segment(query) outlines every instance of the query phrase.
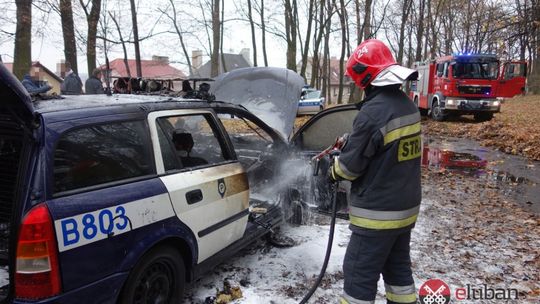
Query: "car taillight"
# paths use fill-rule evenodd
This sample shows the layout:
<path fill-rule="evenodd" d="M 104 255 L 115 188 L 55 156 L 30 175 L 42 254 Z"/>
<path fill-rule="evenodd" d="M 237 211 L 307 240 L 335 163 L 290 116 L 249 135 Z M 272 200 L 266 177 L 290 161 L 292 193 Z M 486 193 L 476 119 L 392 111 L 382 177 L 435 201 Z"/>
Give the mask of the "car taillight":
<path fill-rule="evenodd" d="M 21 224 L 17 246 L 16 260 L 15 291 L 17 298 L 32 299 L 39 299 L 49 297 L 58 294 L 61 290 L 61 286 L 55 235 L 52 221 L 46 204 L 40 204 L 29 211 L 24 218 Z"/>

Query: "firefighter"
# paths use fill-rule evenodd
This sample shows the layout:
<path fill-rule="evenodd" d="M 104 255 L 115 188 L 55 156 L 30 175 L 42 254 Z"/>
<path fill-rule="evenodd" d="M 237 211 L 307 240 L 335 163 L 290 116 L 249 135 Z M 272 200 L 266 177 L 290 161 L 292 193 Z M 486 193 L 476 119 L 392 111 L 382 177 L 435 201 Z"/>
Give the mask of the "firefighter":
<path fill-rule="evenodd" d="M 359 111 L 353 123 L 353 129 L 339 155 L 330 169 L 329 174 L 331 180 L 351 180 L 351 205 L 349 209 L 351 236 L 343 263 L 344 277 L 344 292 L 339 303 L 374 303 L 377 291 L 377 283 L 382 272 L 385 284 L 387 303 L 416 303 L 416 292 L 411 270 L 410 245 L 411 230 L 415 224 L 419 211 L 421 199 L 420 167 L 421 143 L 420 115 L 417 108 L 400 88 L 405 80 L 415 79 L 419 76 L 416 71 L 397 65 L 388 47 L 379 40 L 372 39 L 365 41 L 358 46 L 347 62 L 346 73 L 366 94 L 364 100 L 357 105 Z"/>

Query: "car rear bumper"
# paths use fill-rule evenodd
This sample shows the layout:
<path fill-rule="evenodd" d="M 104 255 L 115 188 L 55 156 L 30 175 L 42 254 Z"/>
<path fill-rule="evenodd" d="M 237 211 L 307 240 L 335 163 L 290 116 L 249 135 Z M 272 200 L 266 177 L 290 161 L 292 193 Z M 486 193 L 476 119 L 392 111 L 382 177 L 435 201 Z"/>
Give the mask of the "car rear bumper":
<path fill-rule="evenodd" d="M 20 299 L 16 299 L 11 303 L 20 304 L 31 304 L 74 303 L 80 304 L 89 303 L 116 303 L 119 294 L 123 284 L 127 278 L 128 273 L 122 273 L 113 275 L 101 280 L 85 286 L 61 294 L 57 296 L 37 301 L 33 301 Z"/>

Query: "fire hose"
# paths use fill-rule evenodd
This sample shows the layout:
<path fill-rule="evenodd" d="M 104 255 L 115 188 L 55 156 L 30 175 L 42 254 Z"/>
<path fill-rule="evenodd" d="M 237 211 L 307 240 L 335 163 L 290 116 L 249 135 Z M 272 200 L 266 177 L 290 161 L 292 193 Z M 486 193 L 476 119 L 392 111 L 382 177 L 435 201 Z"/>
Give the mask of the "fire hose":
<path fill-rule="evenodd" d="M 339 185 L 339 181 L 334 181 L 331 186 L 332 190 L 332 195 L 331 199 L 332 203 L 331 220 L 327 247 L 323 264 L 320 273 L 315 282 L 300 302 L 300 304 L 305 304 L 310 299 L 321 283 L 326 271 L 331 253 L 332 245 L 334 236 L 337 208 L 337 200 Z M 314 176 L 318 175 L 319 167 L 319 160 L 326 156 L 330 156 L 331 164 L 335 161 L 335 156 L 339 155 L 341 148 L 345 145 L 347 138 L 347 133 L 343 137 L 339 137 L 334 144 L 312 158 L 312 164 L 314 167 Z"/>

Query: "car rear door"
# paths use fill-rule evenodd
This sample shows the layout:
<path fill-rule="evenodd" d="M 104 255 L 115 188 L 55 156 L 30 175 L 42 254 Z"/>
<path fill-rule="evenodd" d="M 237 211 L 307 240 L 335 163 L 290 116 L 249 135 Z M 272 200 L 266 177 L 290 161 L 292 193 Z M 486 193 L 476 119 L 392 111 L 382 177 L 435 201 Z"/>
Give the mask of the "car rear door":
<path fill-rule="evenodd" d="M 151 131 L 157 171 L 169 194 L 177 217 L 191 229 L 196 238 L 198 249 L 198 264 L 243 237 L 245 232 L 249 213 L 249 187 L 247 177 L 220 125 L 213 111 L 209 110 L 171 110 L 149 113 L 148 120 Z"/>
<path fill-rule="evenodd" d="M 150 232 L 154 232 L 155 225 L 164 226 L 162 220 L 173 219 L 174 215 L 167 191 L 155 173 L 150 137 L 145 115 L 137 113 L 109 116 L 105 115 L 72 121 L 62 121 L 48 125 L 47 141 L 52 146 L 49 167 L 52 168 L 48 181 L 51 197 L 47 202 L 55 226 L 59 255 L 59 260 L 64 293 L 98 281 L 100 293 L 93 295 L 91 299 L 96 302 L 104 301 L 116 293 L 121 285 L 123 277 L 114 275 L 127 270 L 131 265 L 125 265 L 145 249 L 143 241 Z"/>
<path fill-rule="evenodd" d="M 499 78 L 499 85 L 497 97 L 501 97 L 510 98 L 520 94 L 524 94 L 526 85 L 527 63 L 523 61 L 511 61 L 503 64 Z"/>

